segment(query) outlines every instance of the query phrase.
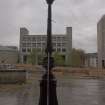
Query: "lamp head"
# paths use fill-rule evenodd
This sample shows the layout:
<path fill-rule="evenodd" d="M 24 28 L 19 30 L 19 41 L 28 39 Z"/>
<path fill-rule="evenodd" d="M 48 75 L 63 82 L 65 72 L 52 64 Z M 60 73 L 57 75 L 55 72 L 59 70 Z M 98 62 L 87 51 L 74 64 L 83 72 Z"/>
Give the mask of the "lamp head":
<path fill-rule="evenodd" d="M 51 5 L 54 1 L 55 0 L 46 0 L 47 4 Z"/>

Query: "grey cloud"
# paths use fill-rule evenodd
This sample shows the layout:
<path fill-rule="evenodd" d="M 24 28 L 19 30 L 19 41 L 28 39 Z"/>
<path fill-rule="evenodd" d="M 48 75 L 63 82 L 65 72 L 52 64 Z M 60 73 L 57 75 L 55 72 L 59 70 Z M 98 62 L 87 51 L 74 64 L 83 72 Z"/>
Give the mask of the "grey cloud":
<path fill-rule="evenodd" d="M 68 26 L 72 26 L 73 28 L 73 47 L 85 49 L 87 53 L 88 52 L 93 52 L 97 51 L 97 38 L 96 40 L 97 34 L 97 23 L 98 21 L 105 12 L 105 8 L 104 3 L 105 5 L 105 0 L 55 0 L 54 4 L 53 5 L 53 33 L 65 33 L 65 27 Z M 0 44 L 19 45 L 19 28 L 22 27 L 27 27 L 29 30 L 31 34 L 45 34 L 47 25 L 46 23 L 47 17 L 47 8 L 46 1 L 44 0 L 0 0 L 0 38 Z"/>

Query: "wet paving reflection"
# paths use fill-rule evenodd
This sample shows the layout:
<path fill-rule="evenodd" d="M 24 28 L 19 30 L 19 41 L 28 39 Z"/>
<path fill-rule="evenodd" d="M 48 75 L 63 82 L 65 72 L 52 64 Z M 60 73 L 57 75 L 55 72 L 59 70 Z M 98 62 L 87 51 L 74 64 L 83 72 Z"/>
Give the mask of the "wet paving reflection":
<path fill-rule="evenodd" d="M 62 78 L 62 79 L 57 78 L 57 93 L 59 105 L 105 105 L 105 80 L 99 79 L 66 79 Z M 14 91 L 6 91 L 0 92 L 0 105 L 38 105 L 39 99 L 39 82 L 37 78 L 31 85 L 29 85 L 24 88 Z"/>
<path fill-rule="evenodd" d="M 59 105 L 105 105 L 105 80 L 88 79 L 73 79 L 71 80 L 62 80 L 62 82 L 60 81 L 58 85 L 59 85 L 58 90 L 57 88 L 58 94 Z"/>

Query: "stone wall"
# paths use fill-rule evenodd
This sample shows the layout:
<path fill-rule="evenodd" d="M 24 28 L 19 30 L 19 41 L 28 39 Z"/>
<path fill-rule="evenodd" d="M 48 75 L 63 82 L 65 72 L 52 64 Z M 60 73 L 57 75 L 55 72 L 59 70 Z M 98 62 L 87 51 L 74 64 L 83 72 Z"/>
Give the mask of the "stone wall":
<path fill-rule="evenodd" d="M 26 70 L 0 70 L 0 84 L 9 84 L 13 83 L 11 84 L 16 83 L 20 83 L 18 84 L 22 83 L 25 83 L 26 82 L 26 78 L 27 74 L 26 76 Z"/>

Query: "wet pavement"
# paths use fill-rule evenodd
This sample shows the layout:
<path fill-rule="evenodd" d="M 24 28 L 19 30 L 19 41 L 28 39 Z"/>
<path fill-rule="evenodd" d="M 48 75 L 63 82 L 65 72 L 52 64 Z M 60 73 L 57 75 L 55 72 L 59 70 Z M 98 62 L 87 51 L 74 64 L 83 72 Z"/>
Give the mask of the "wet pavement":
<path fill-rule="evenodd" d="M 72 79 L 74 80 L 62 81 L 63 82 L 59 84 L 58 92 L 58 95 L 59 105 L 105 105 L 105 80 L 87 79 Z"/>
<path fill-rule="evenodd" d="M 57 89 L 58 101 L 59 105 L 105 105 L 105 80 L 101 79 L 97 80 L 99 79 L 58 79 L 58 85 Z M 33 84 L 26 86 L 26 88 L 12 93 L 8 92 L 0 92 L 0 105 L 38 105 L 39 93 L 39 82 L 37 79 Z"/>

